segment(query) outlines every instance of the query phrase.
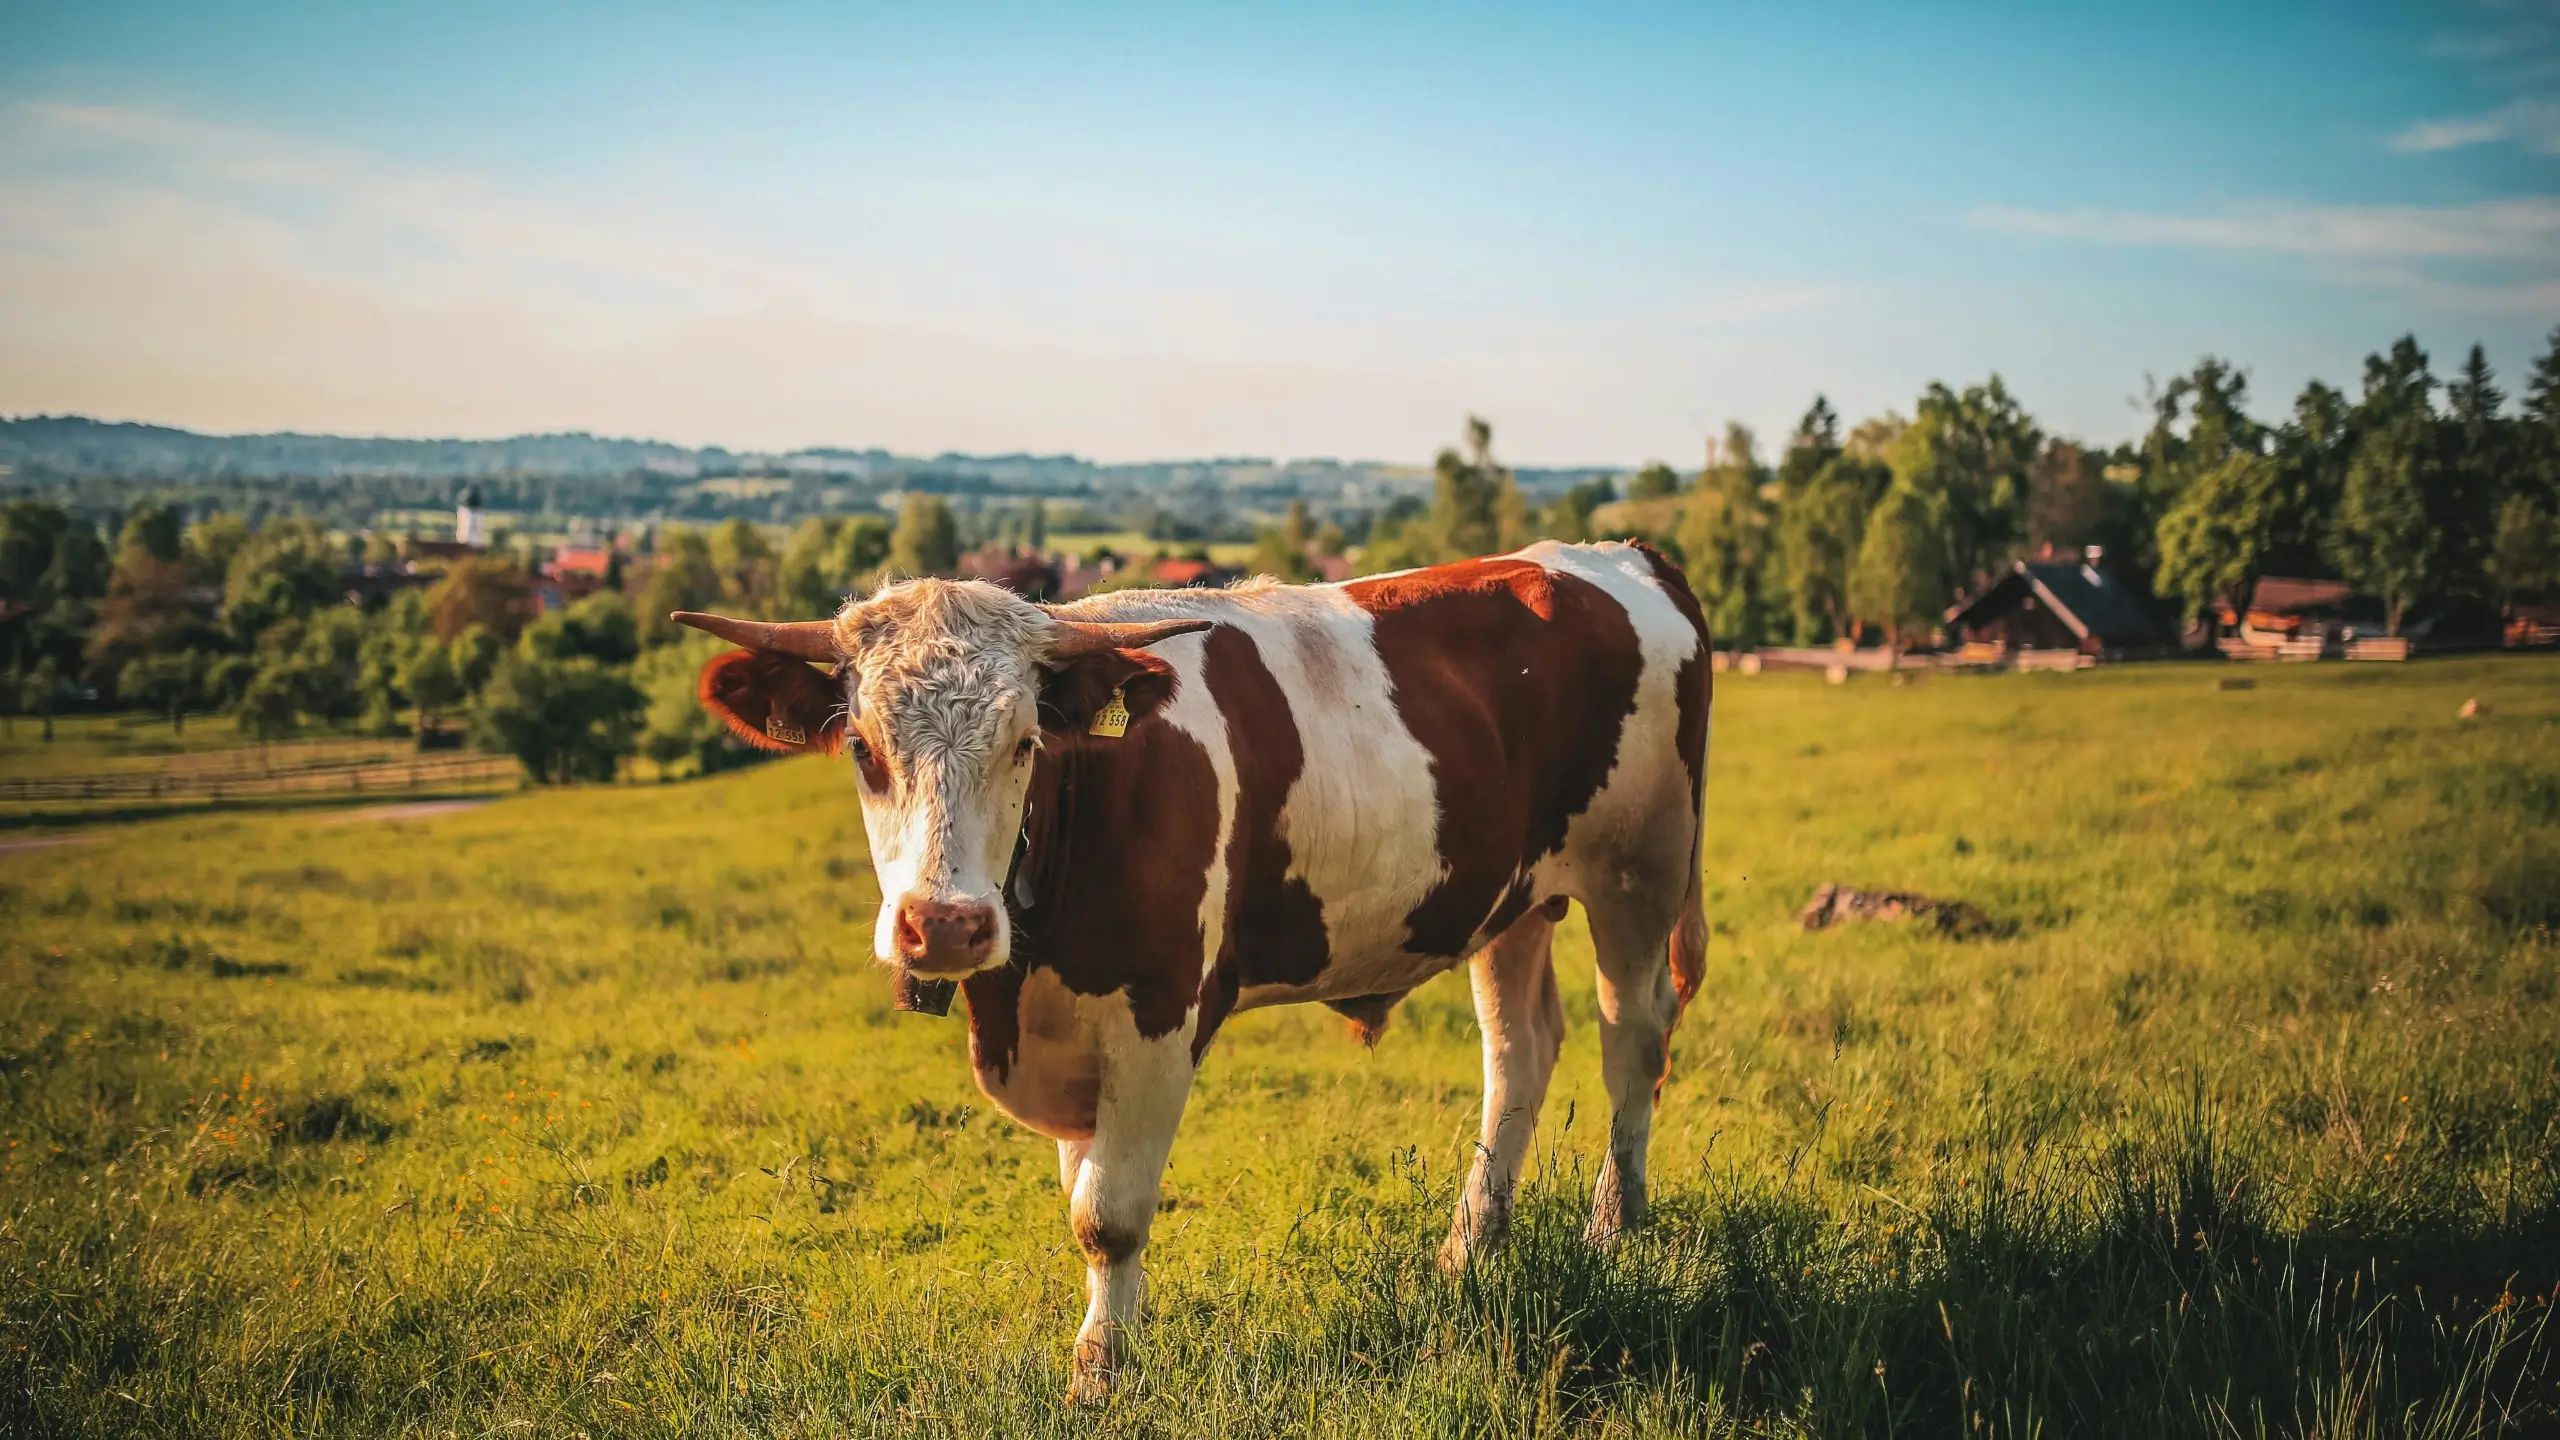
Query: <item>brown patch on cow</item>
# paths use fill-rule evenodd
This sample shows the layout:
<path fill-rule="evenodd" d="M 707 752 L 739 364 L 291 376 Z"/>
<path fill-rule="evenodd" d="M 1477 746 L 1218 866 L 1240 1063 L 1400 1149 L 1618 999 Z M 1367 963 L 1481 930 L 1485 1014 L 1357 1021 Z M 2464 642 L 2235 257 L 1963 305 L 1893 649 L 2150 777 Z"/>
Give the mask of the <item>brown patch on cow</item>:
<path fill-rule="evenodd" d="M 1289 699 L 1263 661 L 1253 639 L 1236 627 L 1222 627 L 1210 633 L 1204 648 L 1204 676 L 1225 723 L 1238 786 L 1236 812 L 1227 852 L 1229 889 L 1226 930 L 1211 981 L 1203 990 L 1200 1028 L 1193 1041 L 1195 1057 L 1203 1052 L 1244 985 L 1311 984 L 1328 964 L 1329 947 L 1321 903 L 1302 878 L 1289 875 L 1293 851 L 1281 831 L 1282 810 L 1306 763 L 1303 746 Z"/>
<path fill-rule="evenodd" d="M 1524 877 L 1538 860 L 1561 849 L 1571 819 L 1585 811 L 1615 765 L 1625 721 L 1633 713 L 1643 661 L 1638 640 L 1622 605 L 1591 583 L 1522 560 L 1496 559 L 1460 563 L 1346 586 L 1346 593 L 1375 617 L 1374 641 L 1392 682 L 1398 714 L 1432 758 L 1440 814 L 1439 847 L 1448 875 L 1408 917 L 1407 952 L 1455 958 L 1469 952 L 1480 937 L 1500 932 L 1537 900 Z M 1464 777 L 1527 776 L 1527 785 L 1466 784 Z"/>
<path fill-rule="evenodd" d="M 706 664 L 698 680 L 698 698 L 735 736 L 758 749 L 781 752 L 815 750 L 832 755 L 840 748 L 845 726 L 845 699 L 839 683 L 800 658 L 771 651 L 738 650 L 719 655 Z"/>
<path fill-rule="evenodd" d="M 1196 740 L 1157 717 L 1147 717 L 1116 739 L 1073 730 L 1046 734 L 1030 781 L 1025 851 L 1005 895 L 1014 930 L 1012 968 L 1048 967 L 1075 994 L 1094 996 L 1125 990 L 1140 1035 L 1153 1039 L 1178 1029 L 1200 994 L 1207 965 L 1198 921 L 1218 832 L 1217 783 L 1209 758 Z M 1018 1038 L 990 1033 L 989 1054 L 1009 1057 Z"/>
<path fill-rule="evenodd" d="M 968 976 L 960 982 L 967 1002 L 970 1055 L 974 1072 L 1000 1086 L 1008 1077 L 1018 1053 L 1020 1031 L 1019 998 L 1028 971 L 1021 958 L 1022 942 L 1019 917 L 1015 917 L 1015 958 L 1008 964 Z"/>
<path fill-rule="evenodd" d="M 1349 1021 L 1351 1034 L 1366 1047 L 1374 1048 L 1382 1037 L 1394 1009 L 1411 991 L 1402 990 L 1392 992 L 1331 1000 L 1322 1002 Z"/>
<path fill-rule="evenodd" d="M 1109 1224 L 1090 1214 L 1079 1211 L 1071 1216 L 1071 1226 L 1078 1245 L 1090 1262 L 1100 1265 L 1111 1265 L 1126 1261 L 1142 1249 L 1145 1242 L 1143 1234 L 1124 1227 Z"/>

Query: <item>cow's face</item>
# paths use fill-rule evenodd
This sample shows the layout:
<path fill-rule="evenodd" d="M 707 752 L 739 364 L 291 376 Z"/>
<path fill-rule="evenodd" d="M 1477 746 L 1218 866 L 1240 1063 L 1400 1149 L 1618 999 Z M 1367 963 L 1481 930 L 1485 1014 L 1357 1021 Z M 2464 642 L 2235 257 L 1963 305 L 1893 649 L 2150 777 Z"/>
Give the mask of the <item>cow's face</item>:
<path fill-rule="evenodd" d="M 765 748 L 818 750 L 850 759 L 882 899 L 873 939 L 876 957 L 931 979 L 963 976 L 1008 960 L 1012 938 L 1002 893 L 1021 836 L 1034 768 L 1045 739 L 1081 734 L 1116 693 L 1134 717 L 1170 694 L 1170 667 L 1141 647 L 1208 624 L 1200 620 L 1131 625 L 1068 621 L 986 583 L 923 580 L 887 587 L 868 600 L 849 602 L 833 621 L 767 626 L 696 616 L 676 617 L 751 648 L 715 659 L 702 675 L 701 697 L 739 735 Z M 824 655 L 841 659 L 834 676 L 823 676 L 806 662 Z"/>

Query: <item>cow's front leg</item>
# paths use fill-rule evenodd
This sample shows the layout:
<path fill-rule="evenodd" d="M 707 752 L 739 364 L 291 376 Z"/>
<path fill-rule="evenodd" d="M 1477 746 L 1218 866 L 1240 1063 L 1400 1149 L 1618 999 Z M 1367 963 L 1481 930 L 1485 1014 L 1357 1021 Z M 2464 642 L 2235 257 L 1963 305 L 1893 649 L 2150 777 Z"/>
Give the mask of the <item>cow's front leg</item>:
<path fill-rule="evenodd" d="M 1139 1037 L 1127 1011 L 1115 1009 L 1115 1034 L 1106 1034 L 1095 1130 L 1069 1180 L 1072 1231 L 1088 1262 L 1089 1307 L 1075 1346 L 1069 1397 L 1081 1401 L 1107 1398 L 1126 1354 L 1127 1331 L 1137 1318 L 1141 1301 L 1141 1260 L 1159 1200 L 1162 1176 L 1194 1075 L 1189 1021 L 1172 1033 L 1152 1039 Z"/>

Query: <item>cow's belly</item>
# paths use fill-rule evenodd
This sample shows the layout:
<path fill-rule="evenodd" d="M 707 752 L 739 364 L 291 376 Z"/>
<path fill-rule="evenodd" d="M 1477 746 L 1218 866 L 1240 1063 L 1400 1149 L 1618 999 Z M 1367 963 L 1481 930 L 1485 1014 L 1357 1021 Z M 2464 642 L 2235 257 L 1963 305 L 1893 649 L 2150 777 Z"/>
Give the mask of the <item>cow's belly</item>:
<path fill-rule="evenodd" d="M 1010 1066 L 1001 1075 L 983 1061 L 975 1067 L 980 1090 L 1005 1114 L 1034 1130 L 1056 1139 L 1087 1139 L 1093 1134 L 1101 1079 L 1102 1046 L 1096 1006 L 1127 1003 L 1122 996 L 1081 997 L 1066 989 L 1051 971 L 1035 968 L 1026 978 L 1019 993 L 1017 1049 Z"/>
<path fill-rule="evenodd" d="M 1282 1004 L 1339 1000 L 1408 991 L 1463 962 L 1465 957 L 1415 954 L 1403 948 L 1404 930 L 1400 925 L 1392 934 L 1358 938 L 1362 943 L 1336 948 L 1313 979 L 1304 983 L 1247 984 L 1239 990 L 1237 1008 L 1241 1010 Z"/>

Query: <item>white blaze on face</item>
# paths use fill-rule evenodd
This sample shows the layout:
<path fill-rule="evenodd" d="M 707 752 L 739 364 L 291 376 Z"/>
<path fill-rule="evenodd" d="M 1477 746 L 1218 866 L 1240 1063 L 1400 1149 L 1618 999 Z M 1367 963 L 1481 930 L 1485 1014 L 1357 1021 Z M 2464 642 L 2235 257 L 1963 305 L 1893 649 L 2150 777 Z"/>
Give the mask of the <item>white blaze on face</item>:
<path fill-rule="evenodd" d="M 867 747 L 869 760 L 854 756 L 866 831 L 883 901 L 873 933 L 875 956 L 893 962 L 900 902 L 983 905 L 993 911 L 996 935 L 986 965 L 1002 964 L 1010 955 L 1010 933 L 1001 891 L 1016 848 L 1036 745 L 1038 670 L 1034 656 L 1046 633 L 1046 616 L 1014 597 L 939 587 L 921 595 L 895 590 L 847 610 L 838 622 L 840 637 L 851 631 L 848 748 Z"/>

